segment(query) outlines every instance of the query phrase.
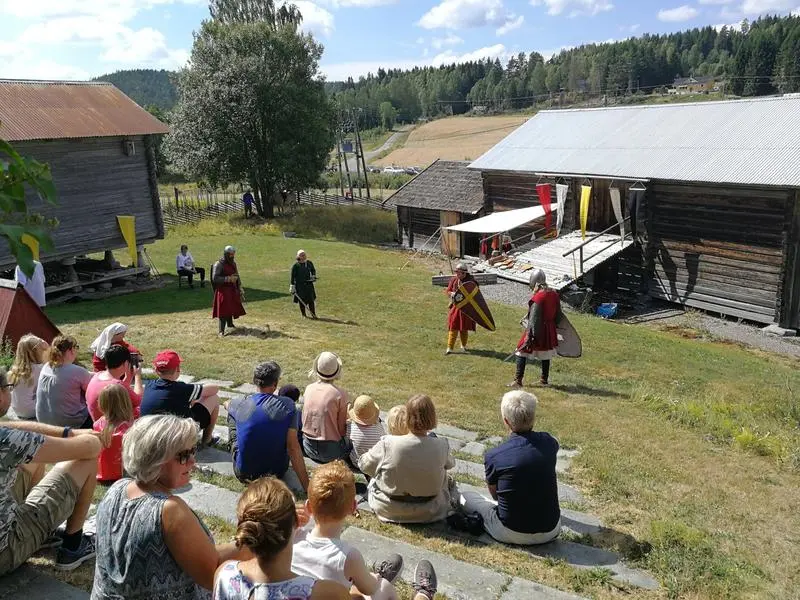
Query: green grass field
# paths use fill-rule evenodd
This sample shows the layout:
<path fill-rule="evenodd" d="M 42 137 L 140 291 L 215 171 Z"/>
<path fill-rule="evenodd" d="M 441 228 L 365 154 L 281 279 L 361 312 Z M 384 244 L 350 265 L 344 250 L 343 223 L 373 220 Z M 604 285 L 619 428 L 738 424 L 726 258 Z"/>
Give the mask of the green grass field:
<path fill-rule="evenodd" d="M 599 515 L 610 529 L 602 545 L 622 551 L 632 564 L 652 571 L 665 587 L 659 592 L 627 590 L 626 598 L 796 598 L 800 583 L 797 557 L 800 534 L 800 405 L 794 391 L 800 387 L 797 361 L 706 339 L 689 339 L 676 332 L 610 322 L 578 314 L 571 319 L 584 339 L 584 357 L 578 360 L 554 360 L 550 388 L 534 390 L 540 400 L 536 427 L 554 433 L 564 446 L 582 449 L 567 478 L 587 495 L 586 510 Z M 84 353 L 99 330 L 116 319 L 130 325 L 129 338 L 150 360 L 160 348 L 172 347 L 185 358 L 184 370 L 190 374 L 248 382 L 255 362 L 275 358 L 284 368 L 284 382 L 304 386 L 314 356 L 323 349 L 338 352 L 344 361 L 343 385 L 353 394 L 370 393 L 385 410 L 419 392 L 428 393 L 437 404 L 440 420 L 487 434 L 503 434 L 498 402 L 513 374 L 513 364 L 502 362 L 516 344 L 522 308 L 493 304 L 497 332 L 478 331 L 472 338 L 470 355 L 444 357 L 446 299 L 441 289 L 430 285 L 430 275 L 446 266 L 438 263 L 413 263 L 402 269 L 410 255 L 351 243 L 279 237 L 276 227 L 256 229 L 229 222 L 207 222 L 176 230 L 149 250 L 168 282 L 164 289 L 101 301 L 55 306 L 46 311 L 63 330 L 78 337 Z M 365 517 L 358 525 L 506 572 L 596 598 L 619 598 L 622 594 L 602 573 L 578 572 L 562 564 L 531 560 L 527 554 L 509 548 L 466 546 L 423 528 L 399 528 Z M 234 244 L 247 296 L 247 315 L 239 320 L 237 334 L 218 339 L 216 322 L 211 319 L 211 289 L 178 289 L 172 274 L 179 244 L 187 242 L 198 264 L 211 265 L 226 244 Z M 303 320 L 289 296 L 289 270 L 301 246 L 318 268 L 319 321 Z M 342 239 L 368 226 L 365 220 L 325 235 Z M 327 212 L 316 214 L 325 230 Z"/>

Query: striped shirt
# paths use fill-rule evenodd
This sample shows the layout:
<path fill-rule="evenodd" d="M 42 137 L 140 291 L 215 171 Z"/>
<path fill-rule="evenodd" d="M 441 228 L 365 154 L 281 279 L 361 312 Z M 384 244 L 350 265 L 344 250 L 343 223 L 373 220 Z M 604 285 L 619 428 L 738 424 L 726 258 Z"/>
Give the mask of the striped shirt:
<path fill-rule="evenodd" d="M 353 422 L 348 422 L 348 436 L 353 445 L 350 456 L 353 464 L 358 464 L 358 460 L 360 456 L 368 452 L 386 433 L 382 422 L 379 420 L 376 424 L 364 426 Z"/>

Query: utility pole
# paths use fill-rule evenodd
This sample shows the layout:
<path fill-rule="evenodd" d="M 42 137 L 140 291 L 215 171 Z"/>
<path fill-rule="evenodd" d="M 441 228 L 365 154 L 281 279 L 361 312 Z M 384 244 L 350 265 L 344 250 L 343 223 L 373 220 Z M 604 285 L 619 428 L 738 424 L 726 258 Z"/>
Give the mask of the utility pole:
<path fill-rule="evenodd" d="M 365 160 L 363 148 L 358 126 L 358 118 L 363 109 L 359 108 L 358 113 L 354 115 L 354 126 L 358 151 L 356 156 L 358 165 L 358 159 L 360 155 L 361 160 L 367 199 L 371 199 L 368 178 L 368 172 Z M 359 197 L 361 197 L 361 191 L 359 187 Z"/>
<path fill-rule="evenodd" d="M 340 142 L 342 146 L 342 153 L 344 156 L 344 165 L 347 178 L 348 188 L 350 193 L 351 201 L 353 197 L 353 188 L 351 179 L 349 166 L 347 158 L 345 149 L 343 146 L 343 124 L 340 124 L 339 134 L 340 138 Z"/>
<path fill-rule="evenodd" d="M 357 175 L 356 179 L 359 199 L 363 197 L 362 193 L 361 184 L 361 167 L 359 159 L 359 149 L 357 137 L 357 126 L 353 126 L 356 133 L 356 137 L 354 150 L 354 154 L 356 161 Z M 353 119 L 353 112 L 351 109 L 350 114 L 350 118 Z"/>
<path fill-rule="evenodd" d="M 338 170 L 340 177 L 340 186 L 341 196 L 344 196 L 344 176 L 342 168 L 342 158 L 341 137 L 339 132 L 339 128 L 337 123 L 337 139 L 336 137 L 337 147 Z"/>

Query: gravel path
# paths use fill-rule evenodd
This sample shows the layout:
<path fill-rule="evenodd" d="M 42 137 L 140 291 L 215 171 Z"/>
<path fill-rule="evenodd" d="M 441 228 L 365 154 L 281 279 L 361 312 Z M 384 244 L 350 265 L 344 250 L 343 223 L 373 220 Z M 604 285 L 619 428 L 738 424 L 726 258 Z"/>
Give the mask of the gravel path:
<path fill-rule="evenodd" d="M 483 285 L 480 287 L 482 294 L 487 301 L 493 301 L 515 306 L 519 307 L 521 312 L 524 313 L 531 294 L 529 287 L 524 284 L 498 278 L 497 284 L 487 285 Z"/>

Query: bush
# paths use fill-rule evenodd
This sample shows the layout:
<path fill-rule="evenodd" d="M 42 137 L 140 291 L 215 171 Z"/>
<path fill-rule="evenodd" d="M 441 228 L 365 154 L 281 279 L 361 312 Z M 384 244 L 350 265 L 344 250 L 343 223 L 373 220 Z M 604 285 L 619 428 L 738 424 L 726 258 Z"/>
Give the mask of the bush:
<path fill-rule="evenodd" d="M 309 207 L 301 209 L 294 217 L 278 220 L 281 225 L 303 237 L 373 244 L 391 243 L 395 241 L 397 230 L 396 213 L 373 208 L 358 206 L 333 206 L 331 207 Z"/>
<path fill-rule="evenodd" d="M 4 367 L 8 370 L 13 365 L 14 359 L 14 348 L 10 342 L 7 338 L 3 338 L 0 344 L 0 367 Z"/>

